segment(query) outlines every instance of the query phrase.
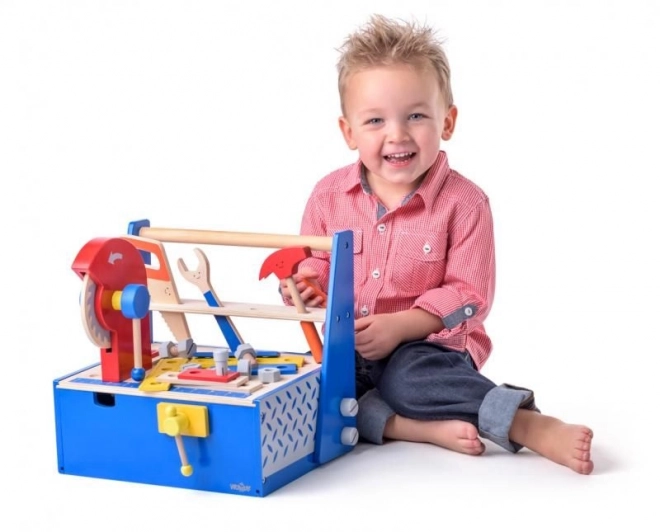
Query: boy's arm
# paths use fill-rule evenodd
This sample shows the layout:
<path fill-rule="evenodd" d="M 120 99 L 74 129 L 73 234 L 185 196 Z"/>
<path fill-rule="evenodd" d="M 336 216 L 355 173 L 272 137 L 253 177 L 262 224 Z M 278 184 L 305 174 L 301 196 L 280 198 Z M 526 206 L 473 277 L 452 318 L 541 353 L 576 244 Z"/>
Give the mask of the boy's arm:
<path fill-rule="evenodd" d="M 356 319 L 356 348 L 365 359 L 376 360 L 387 356 L 402 342 L 427 339 L 446 339 L 461 333 L 468 332 L 482 323 L 491 308 L 494 289 L 494 273 L 495 269 L 492 220 L 488 202 L 484 201 L 454 227 L 450 228 L 449 245 L 446 258 L 446 272 L 444 280 L 439 287 L 430 289 L 419 296 L 410 309 L 389 314 L 378 314 Z"/>
<path fill-rule="evenodd" d="M 486 198 L 477 206 L 451 231 L 446 260 L 446 272 L 442 285 L 427 291 L 418 298 L 410 311 L 406 311 L 400 318 L 407 319 L 407 313 L 417 310 L 422 310 L 439 319 L 438 328 L 427 330 L 433 326 L 433 319 L 424 319 L 419 325 L 416 332 L 427 334 L 419 338 L 425 338 L 432 334 L 437 334 L 439 338 L 448 338 L 466 330 L 470 330 L 481 324 L 490 312 L 494 295 L 495 281 L 495 256 L 492 214 L 488 200 Z"/>
<path fill-rule="evenodd" d="M 440 317 L 420 308 L 412 308 L 408 310 L 396 312 L 397 322 L 401 331 L 400 336 L 400 342 L 408 342 L 423 339 L 434 333 L 444 329 L 444 323 Z"/>

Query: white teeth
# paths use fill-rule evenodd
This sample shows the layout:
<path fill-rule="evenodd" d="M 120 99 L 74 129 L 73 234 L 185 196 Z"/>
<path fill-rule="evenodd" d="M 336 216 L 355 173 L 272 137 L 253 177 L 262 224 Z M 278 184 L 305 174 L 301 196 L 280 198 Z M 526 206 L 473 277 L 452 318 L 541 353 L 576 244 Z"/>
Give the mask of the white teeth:
<path fill-rule="evenodd" d="M 404 158 L 412 156 L 412 152 L 408 152 L 404 153 L 394 154 L 387 155 L 387 157 L 392 158 Z"/>

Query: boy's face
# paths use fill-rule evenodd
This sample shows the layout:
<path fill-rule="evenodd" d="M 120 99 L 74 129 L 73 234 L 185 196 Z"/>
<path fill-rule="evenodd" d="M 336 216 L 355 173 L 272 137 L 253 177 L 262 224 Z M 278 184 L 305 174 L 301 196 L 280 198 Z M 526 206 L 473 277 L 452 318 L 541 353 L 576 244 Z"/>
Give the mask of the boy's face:
<path fill-rule="evenodd" d="M 340 118 L 340 128 L 350 149 L 357 149 L 361 160 L 367 169 L 369 182 L 393 193 L 407 193 L 414 189 L 416 180 L 425 173 L 436 160 L 441 140 L 449 140 L 453 132 L 456 116 L 456 107 L 447 108 L 436 77 L 430 69 L 421 70 L 404 64 L 385 67 L 375 67 L 352 74 L 347 80 L 344 91 L 344 103 L 345 115 Z"/>

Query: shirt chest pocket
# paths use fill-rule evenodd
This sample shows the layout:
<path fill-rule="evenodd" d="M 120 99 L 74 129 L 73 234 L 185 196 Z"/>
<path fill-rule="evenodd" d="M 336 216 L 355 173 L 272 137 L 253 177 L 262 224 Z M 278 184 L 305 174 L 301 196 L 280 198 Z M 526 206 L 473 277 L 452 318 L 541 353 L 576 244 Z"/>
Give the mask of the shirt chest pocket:
<path fill-rule="evenodd" d="M 363 251 L 363 231 L 359 229 L 353 229 L 353 263 L 354 285 L 356 289 L 359 287 L 362 282 L 364 268 L 363 267 L 364 256 Z M 328 230 L 328 235 L 333 235 L 337 232 L 347 230 L 342 227 L 333 227 Z"/>
<path fill-rule="evenodd" d="M 397 236 L 394 248 L 394 260 L 390 269 L 390 281 L 400 295 L 417 296 L 430 289 L 439 287 L 444 279 L 446 269 L 447 233 L 403 233 Z"/>

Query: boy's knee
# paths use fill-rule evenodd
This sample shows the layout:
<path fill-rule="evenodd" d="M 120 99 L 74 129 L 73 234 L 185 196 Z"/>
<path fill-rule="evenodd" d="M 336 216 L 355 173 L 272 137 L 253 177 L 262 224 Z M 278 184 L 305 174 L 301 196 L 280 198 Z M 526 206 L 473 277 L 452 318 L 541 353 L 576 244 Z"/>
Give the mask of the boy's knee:
<path fill-rule="evenodd" d="M 417 395 L 413 386 L 403 381 L 393 381 L 395 382 L 383 383 L 381 381 L 381 386 L 379 388 L 381 397 L 395 412 L 407 412 L 410 408 L 411 404 L 414 404 L 417 400 Z"/>

